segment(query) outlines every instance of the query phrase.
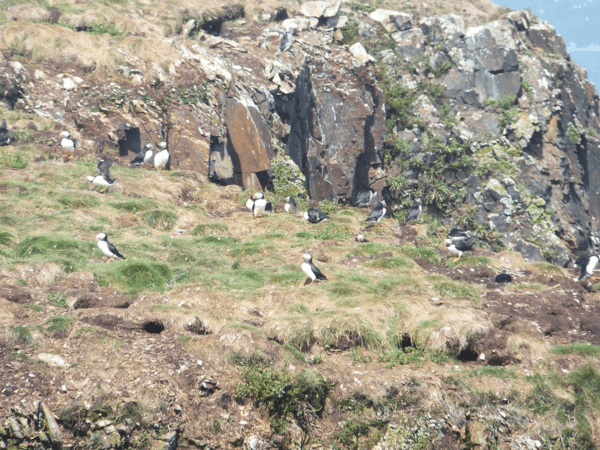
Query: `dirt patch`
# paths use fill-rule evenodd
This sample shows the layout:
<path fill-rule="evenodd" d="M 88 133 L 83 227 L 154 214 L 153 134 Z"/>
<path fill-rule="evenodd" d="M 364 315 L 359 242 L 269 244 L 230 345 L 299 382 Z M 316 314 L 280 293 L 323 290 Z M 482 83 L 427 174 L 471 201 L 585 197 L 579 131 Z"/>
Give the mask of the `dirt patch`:
<path fill-rule="evenodd" d="M 80 321 L 87 324 L 100 327 L 108 330 L 127 329 L 131 328 L 131 324 L 120 318 L 116 316 L 107 314 L 102 314 L 100 315 L 84 317 Z"/>
<path fill-rule="evenodd" d="M 8 285 L 6 286 L 0 286 L 0 297 L 14 303 L 23 304 L 30 303 L 32 300 L 31 294 L 24 288 L 17 286 L 12 286 Z"/>

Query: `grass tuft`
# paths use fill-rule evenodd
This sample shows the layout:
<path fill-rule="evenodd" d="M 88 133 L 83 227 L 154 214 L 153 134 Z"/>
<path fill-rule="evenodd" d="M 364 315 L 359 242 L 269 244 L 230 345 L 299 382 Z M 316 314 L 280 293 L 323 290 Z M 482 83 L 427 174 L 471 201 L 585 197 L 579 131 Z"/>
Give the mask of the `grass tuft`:
<path fill-rule="evenodd" d="M 162 263 L 140 260 L 131 261 L 127 260 L 116 263 L 109 264 L 105 272 L 100 274 L 107 279 L 127 287 L 130 293 L 136 293 L 144 290 L 159 291 L 163 291 L 168 288 L 172 280 L 173 275 L 169 266 Z"/>
<path fill-rule="evenodd" d="M 63 332 L 69 329 L 73 324 L 76 320 L 76 318 L 70 316 L 64 315 L 52 317 L 45 322 L 49 325 L 47 329 L 48 332 Z"/>
<path fill-rule="evenodd" d="M 220 235 L 228 233 L 228 228 L 227 224 L 223 223 L 205 223 L 203 224 L 199 224 L 192 230 L 191 235 L 198 236 L 204 236 L 214 234 L 215 232 L 220 234 Z"/>
<path fill-rule="evenodd" d="M 143 222 L 149 226 L 158 230 L 165 231 L 170 230 L 174 225 L 177 220 L 177 216 L 174 212 L 158 209 L 153 210 L 142 212 L 142 218 Z"/>

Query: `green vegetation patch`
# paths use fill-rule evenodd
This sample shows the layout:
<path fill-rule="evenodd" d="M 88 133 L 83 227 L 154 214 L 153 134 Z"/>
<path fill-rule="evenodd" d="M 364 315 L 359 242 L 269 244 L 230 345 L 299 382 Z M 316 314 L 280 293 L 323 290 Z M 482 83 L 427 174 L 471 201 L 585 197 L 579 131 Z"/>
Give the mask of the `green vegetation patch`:
<path fill-rule="evenodd" d="M 464 283 L 453 281 L 445 277 L 437 276 L 432 276 L 427 279 L 431 281 L 434 292 L 440 296 L 454 298 L 458 299 L 462 298 L 471 300 L 474 305 L 479 305 L 481 301 L 479 291 L 474 286 Z"/>
<path fill-rule="evenodd" d="M 380 269 L 386 269 L 403 268 L 408 269 L 416 267 L 416 265 L 410 258 L 404 257 L 392 257 L 390 258 L 381 258 L 370 261 L 367 265 L 370 267 Z"/>
<path fill-rule="evenodd" d="M 371 327 L 363 322 L 359 316 L 353 315 L 334 319 L 330 324 L 322 328 L 319 332 L 319 339 L 322 345 L 326 348 L 335 348 L 345 350 L 358 346 L 376 350 L 381 348 L 383 344 L 383 340 L 380 334 Z"/>
<path fill-rule="evenodd" d="M 71 316 L 65 315 L 59 315 L 61 316 L 50 317 L 45 323 L 49 325 L 47 329 L 48 332 L 63 332 L 68 330 L 75 322 L 76 318 Z"/>
<path fill-rule="evenodd" d="M 100 205 L 100 200 L 95 196 L 91 194 L 82 193 L 78 192 L 71 192 L 67 193 L 64 193 L 58 196 L 56 200 L 57 202 L 66 208 L 71 209 L 95 208 Z"/>
<path fill-rule="evenodd" d="M 283 369 L 279 370 L 268 368 L 264 369 L 251 367 L 243 371 L 244 381 L 237 386 L 235 393 L 236 399 L 240 400 L 249 399 L 253 400 L 256 406 L 264 407 L 271 418 L 271 427 L 274 433 L 281 433 L 290 419 L 299 419 L 309 412 L 321 416 L 327 398 L 335 385 L 324 379 L 322 375 L 317 372 L 305 370 L 295 374 Z M 298 425 L 304 427 L 304 422 L 299 420 Z"/>
<path fill-rule="evenodd" d="M 154 209 L 142 213 L 142 219 L 145 224 L 155 229 L 165 231 L 169 230 L 173 227 L 177 220 L 177 215 L 173 212 L 160 209 Z"/>
<path fill-rule="evenodd" d="M 574 344 L 562 345 L 558 345 L 550 349 L 550 353 L 560 355 L 571 355 L 571 354 L 584 357 L 596 357 L 600 356 L 600 346 L 581 343 L 572 343 Z"/>
<path fill-rule="evenodd" d="M 0 153 L 0 169 L 5 168 L 22 169 L 26 168 L 28 164 L 28 160 L 19 152 L 15 152 L 11 154 Z"/>
<path fill-rule="evenodd" d="M 161 263 L 142 260 L 127 260 L 105 265 L 104 271 L 99 274 L 110 282 L 111 281 L 127 287 L 132 294 L 143 290 L 162 291 L 170 287 L 170 283 L 172 283 L 173 273 L 168 265 Z"/>
<path fill-rule="evenodd" d="M 211 235 L 217 233 L 222 235 L 227 234 L 228 230 L 227 224 L 223 223 L 205 223 L 196 225 L 194 229 L 192 230 L 191 234 L 195 236 L 202 236 Z"/>
<path fill-rule="evenodd" d="M 119 211 L 133 213 L 155 209 L 157 206 L 156 202 L 148 199 L 130 199 L 125 201 L 113 202 L 108 202 L 109 206 Z"/>

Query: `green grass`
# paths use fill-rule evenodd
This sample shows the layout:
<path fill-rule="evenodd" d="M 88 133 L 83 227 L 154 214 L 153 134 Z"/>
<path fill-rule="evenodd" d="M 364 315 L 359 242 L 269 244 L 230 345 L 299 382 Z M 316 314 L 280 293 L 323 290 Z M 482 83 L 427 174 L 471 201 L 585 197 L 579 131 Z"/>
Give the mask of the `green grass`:
<path fill-rule="evenodd" d="M 490 376 L 497 378 L 504 379 L 516 379 L 520 376 L 512 369 L 496 366 L 489 366 L 489 365 L 470 371 L 468 374 L 469 377 Z"/>
<path fill-rule="evenodd" d="M 109 206 L 119 211 L 125 212 L 134 213 L 156 209 L 157 205 L 155 201 L 147 199 L 130 199 L 125 201 L 113 202 L 108 202 Z"/>
<path fill-rule="evenodd" d="M 352 235 L 346 226 L 333 223 L 329 223 L 325 224 L 315 224 L 311 230 L 302 231 L 295 234 L 296 237 L 304 239 L 329 240 L 336 241 L 342 241 L 350 238 Z"/>
<path fill-rule="evenodd" d="M 49 325 L 47 329 L 48 332 L 63 332 L 69 329 L 73 324 L 76 320 L 76 318 L 70 316 L 64 315 L 59 315 L 61 316 L 56 316 L 48 319 L 45 323 Z"/>
<path fill-rule="evenodd" d="M 131 294 L 146 290 L 151 291 L 163 291 L 170 287 L 170 283 L 172 283 L 173 273 L 170 267 L 166 264 L 140 259 L 136 260 L 131 260 L 119 261 L 104 265 L 103 268 L 98 270 L 95 275 L 108 281 L 111 285 L 115 283 L 126 288 Z"/>
<path fill-rule="evenodd" d="M 54 292 L 56 291 L 52 291 L 46 295 L 46 298 L 49 303 L 53 305 L 58 307 L 67 308 L 68 306 L 66 300 L 66 296 L 64 293 Z"/>
<path fill-rule="evenodd" d="M 475 287 L 469 284 L 453 281 L 445 277 L 439 276 L 432 276 L 427 278 L 432 284 L 432 288 L 435 293 L 440 296 L 458 299 L 470 299 L 473 305 L 479 307 L 481 304 L 481 300 L 479 292 Z"/>
<path fill-rule="evenodd" d="M 581 343 L 572 343 L 574 344 L 562 345 L 558 345 L 550 349 L 550 353 L 560 355 L 575 355 L 583 357 L 600 357 L 600 346 Z"/>
<path fill-rule="evenodd" d="M 91 194 L 86 194 L 78 192 L 67 192 L 59 195 L 56 199 L 57 202 L 66 208 L 71 209 L 90 209 L 98 207 L 100 204 L 100 200 L 95 196 Z"/>
<path fill-rule="evenodd" d="M 204 236 L 212 234 L 217 233 L 221 235 L 228 233 L 228 228 L 227 224 L 223 223 L 205 223 L 203 224 L 199 224 L 192 230 L 191 235 L 196 236 Z"/>
<path fill-rule="evenodd" d="M 22 153 L 18 152 L 13 153 L 9 155 L 2 152 L 0 155 L 0 169 L 4 168 L 23 169 L 28 166 L 28 160 L 24 157 Z"/>
<path fill-rule="evenodd" d="M 491 267 L 492 263 L 491 259 L 487 257 L 481 256 L 474 256 L 470 255 L 468 256 L 464 256 L 456 261 L 452 258 L 444 259 L 443 265 L 448 268 L 452 268 L 460 266 L 473 267 L 480 266 L 487 267 Z"/>
<path fill-rule="evenodd" d="M 285 428 L 289 419 L 299 419 L 305 415 L 304 405 L 308 405 L 315 414 L 320 415 L 325 405 L 326 400 L 334 386 L 323 378 L 320 373 L 305 370 L 295 374 L 287 370 L 263 369 L 251 367 L 243 371 L 244 381 L 237 386 L 234 397 L 240 402 L 247 398 L 252 399 L 256 406 L 263 407 L 271 419 L 271 430 L 279 435 Z M 298 425 L 303 426 L 303 422 L 298 420 Z"/>
<path fill-rule="evenodd" d="M 0 245 L 3 246 L 8 246 L 12 243 L 13 239 L 13 235 L 9 232 L 7 231 L 4 231 L 0 232 Z"/>
<path fill-rule="evenodd" d="M 178 218 L 176 214 L 170 211 L 159 209 L 153 209 L 155 210 L 146 211 L 142 213 L 142 219 L 144 223 L 153 228 L 164 231 L 169 230 L 173 227 Z"/>
<path fill-rule="evenodd" d="M 416 265 L 410 258 L 404 257 L 394 257 L 390 258 L 382 258 L 371 261 L 367 263 L 368 266 L 373 268 L 380 269 L 394 269 L 401 268 L 408 269 L 416 267 Z"/>
<path fill-rule="evenodd" d="M 336 318 L 328 325 L 319 330 L 319 338 L 321 345 L 326 348 L 335 348 L 345 350 L 358 346 L 373 350 L 380 349 L 383 345 L 383 340 L 380 334 L 370 326 L 364 323 L 360 317 L 355 315 L 349 315 L 342 317 Z"/>
<path fill-rule="evenodd" d="M 425 259 L 428 263 L 433 264 L 438 264 L 441 260 L 440 256 L 435 249 L 424 247 L 418 247 L 414 248 L 410 247 L 401 247 L 400 250 L 402 253 L 412 258 L 416 257 Z"/>

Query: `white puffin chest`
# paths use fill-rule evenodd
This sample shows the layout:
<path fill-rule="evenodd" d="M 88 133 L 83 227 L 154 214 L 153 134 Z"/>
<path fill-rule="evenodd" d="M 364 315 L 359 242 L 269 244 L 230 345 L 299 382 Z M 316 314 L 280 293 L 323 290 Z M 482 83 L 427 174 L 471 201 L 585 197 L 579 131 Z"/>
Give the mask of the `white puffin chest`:
<path fill-rule="evenodd" d="M 154 163 L 155 167 L 165 167 L 169 159 L 169 154 L 168 150 L 163 150 L 156 154 L 156 155 L 154 159 Z"/>
<path fill-rule="evenodd" d="M 111 257 L 116 256 L 109 250 L 108 246 L 108 242 L 103 240 L 99 240 L 101 241 L 98 241 L 98 246 L 99 248 L 105 256 Z"/>
<path fill-rule="evenodd" d="M 304 273 L 312 280 L 316 280 L 316 276 L 312 270 L 311 266 L 309 263 L 305 262 L 304 261 L 301 267 Z"/>
<path fill-rule="evenodd" d="M 61 147 L 66 150 L 74 151 L 75 149 L 74 141 L 68 138 L 62 138 L 61 143 Z"/>

